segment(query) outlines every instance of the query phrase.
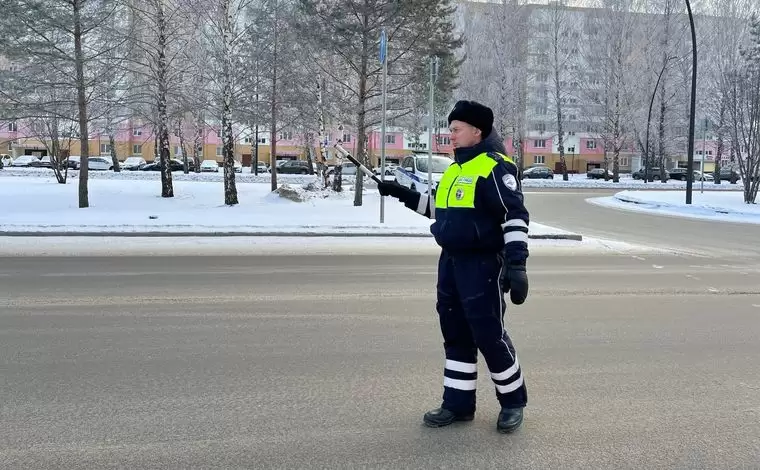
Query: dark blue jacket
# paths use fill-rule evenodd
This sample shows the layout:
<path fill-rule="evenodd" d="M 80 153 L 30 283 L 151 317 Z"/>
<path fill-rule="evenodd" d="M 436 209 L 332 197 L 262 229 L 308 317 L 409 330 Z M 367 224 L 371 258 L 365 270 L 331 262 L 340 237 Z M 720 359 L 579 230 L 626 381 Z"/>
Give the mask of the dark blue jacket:
<path fill-rule="evenodd" d="M 475 191 L 475 209 L 456 208 L 436 209 L 431 212 L 427 194 L 418 194 L 404 202 L 407 207 L 435 220 L 431 227 L 431 231 L 439 245 L 444 249 L 454 254 L 472 252 L 503 252 L 508 264 L 524 264 L 528 256 L 527 238 L 529 219 L 529 214 L 524 205 L 518 169 L 515 164 L 506 161 L 495 152 L 507 153 L 497 133 L 494 129 L 487 138 L 475 146 L 455 149 L 455 162 L 461 165 L 483 153 L 488 153 L 497 163 L 488 177 L 479 179 Z"/>

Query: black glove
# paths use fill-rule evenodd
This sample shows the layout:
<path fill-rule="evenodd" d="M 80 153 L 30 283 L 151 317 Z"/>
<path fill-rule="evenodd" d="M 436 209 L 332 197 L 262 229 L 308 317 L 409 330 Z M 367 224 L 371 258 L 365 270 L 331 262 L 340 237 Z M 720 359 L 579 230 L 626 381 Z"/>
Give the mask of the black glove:
<path fill-rule="evenodd" d="M 406 202 L 412 194 L 416 193 L 410 189 L 403 186 L 395 182 L 388 182 L 382 181 L 377 184 L 379 193 L 383 196 L 389 196 L 394 197 L 398 199 L 402 202 Z"/>
<path fill-rule="evenodd" d="M 503 271 L 501 281 L 501 285 L 504 292 L 505 293 L 509 292 L 512 303 L 518 305 L 523 304 L 528 295 L 529 288 L 529 284 L 525 266 L 523 265 L 508 264 Z"/>

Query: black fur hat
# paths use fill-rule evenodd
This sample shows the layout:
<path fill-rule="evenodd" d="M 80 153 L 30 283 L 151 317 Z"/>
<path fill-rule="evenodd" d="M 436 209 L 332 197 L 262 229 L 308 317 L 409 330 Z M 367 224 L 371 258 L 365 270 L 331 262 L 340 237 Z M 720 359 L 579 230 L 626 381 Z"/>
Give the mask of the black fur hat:
<path fill-rule="evenodd" d="M 490 108 L 475 101 L 460 100 L 456 103 L 453 108 L 448 117 L 449 124 L 454 120 L 465 122 L 481 130 L 484 139 L 491 133 L 494 118 L 492 110 Z"/>

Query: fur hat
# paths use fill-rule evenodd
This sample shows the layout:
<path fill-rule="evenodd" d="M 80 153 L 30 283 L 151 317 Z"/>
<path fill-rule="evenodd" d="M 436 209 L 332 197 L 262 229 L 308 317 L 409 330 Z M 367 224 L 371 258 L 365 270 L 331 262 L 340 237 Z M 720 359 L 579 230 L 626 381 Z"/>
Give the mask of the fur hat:
<path fill-rule="evenodd" d="M 492 110 L 490 108 L 475 101 L 460 100 L 456 103 L 453 108 L 448 117 L 449 124 L 454 120 L 465 122 L 481 130 L 484 139 L 491 133 L 494 118 Z"/>

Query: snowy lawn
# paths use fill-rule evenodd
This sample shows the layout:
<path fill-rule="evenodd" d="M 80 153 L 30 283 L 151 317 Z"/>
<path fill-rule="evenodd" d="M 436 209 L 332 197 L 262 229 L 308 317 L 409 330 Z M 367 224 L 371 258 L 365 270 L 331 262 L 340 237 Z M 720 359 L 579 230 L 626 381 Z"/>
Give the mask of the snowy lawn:
<path fill-rule="evenodd" d="M 592 203 L 608 207 L 656 214 L 719 221 L 760 224 L 760 206 L 743 202 L 743 192 L 706 192 L 702 195 L 697 187 L 692 194 L 692 205 L 685 205 L 685 192 L 679 191 L 622 191 L 611 197 L 595 198 L 587 200 Z"/>
<path fill-rule="evenodd" d="M 588 179 L 585 174 L 571 174 L 567 182 L 563 181 L 561 175 L 555 175 L 553 180 L 523 179 L 523 188 L 578 188 L 621 189 L 685 189 L 686 182 L 672 180 L 665 183 L 656 182 L 646 183 L 642 180 L 636 180 L 626 174 L 621 175 L 619 183 L 614 183 L 610 181 Z M 88 173 L 91 180 L 127 180 L 156 181 L 160 180 L 160 173 L 143 171 L 124 171 L 117 173 L 110 171 L 92 171 Z M 52 170 L 41 168 L 10 167 L 0 171 L 0 177 L 29 177 L 48 178 L 52 177 Z M 223 171 L 218 173 L 190 173 L 186 175 L 181 172 L 173 172 L 173 180 L 179 181 L 221 182 L 223 177 Z M 248 168 L 244 168 L 243 172 L 236 174 L 236 181 L 250 183 L 269 183 L 272 177 L 268 174 L 253 175 Z M 278 183 L 304 184 L 315 180 L 315 176 L 305 175 L 278 175 Z M 734 184 L 724 181 L 719 185 L 707 181 L 704 186 L 706 190 L 734 190 L 738 191 L 742 190 L 742 183 Z M 344 184 L 353 185 L 354 177 L 350 175 L 343 176 Z M 71 180 L 76 180 L 79 172 L 71 170 L 68 175 Z M 373 182 L 365 179 L 368 188 L 375 186 Z M 695 187 L 700 185 L 696 182 Z M 5 179 L 0 179 L 0 183 Z"/>
<path fill-rule="evenodd" d="M 347 187 L 343 193 L 330 192 L 326 199 L 320 192 L 310 193 L 313 197 L 304 202 L 293 202 L 270 192 L 268 184 L 237 183 L 239 205 L 226 207 L 223 203 L 223 186 L 221 182 L 174 181 L 174 198 L 160 198 L 160 181 L 92 179 L 89 183 L 90 208 L 78 209 L 76 179 L 65 185 L 56 184 L 53 178 L 0 178 L 0 197 L 3 203 L 0 215 L 0 231 L 9 232 L 115 233 L 126 234 L 155 233 L 190 234 L 260 234 L 365 235 L 430 236 L 429 229 L 431 221 L 410 210 L 394 199 L 386 198 L 384 224 L 379 223 L 379 195 L 375 189 L 365 189 L 363 206 L 353 207 L 354 193 Z M 569 233 L 531 222 L 531 237 Z"/>

